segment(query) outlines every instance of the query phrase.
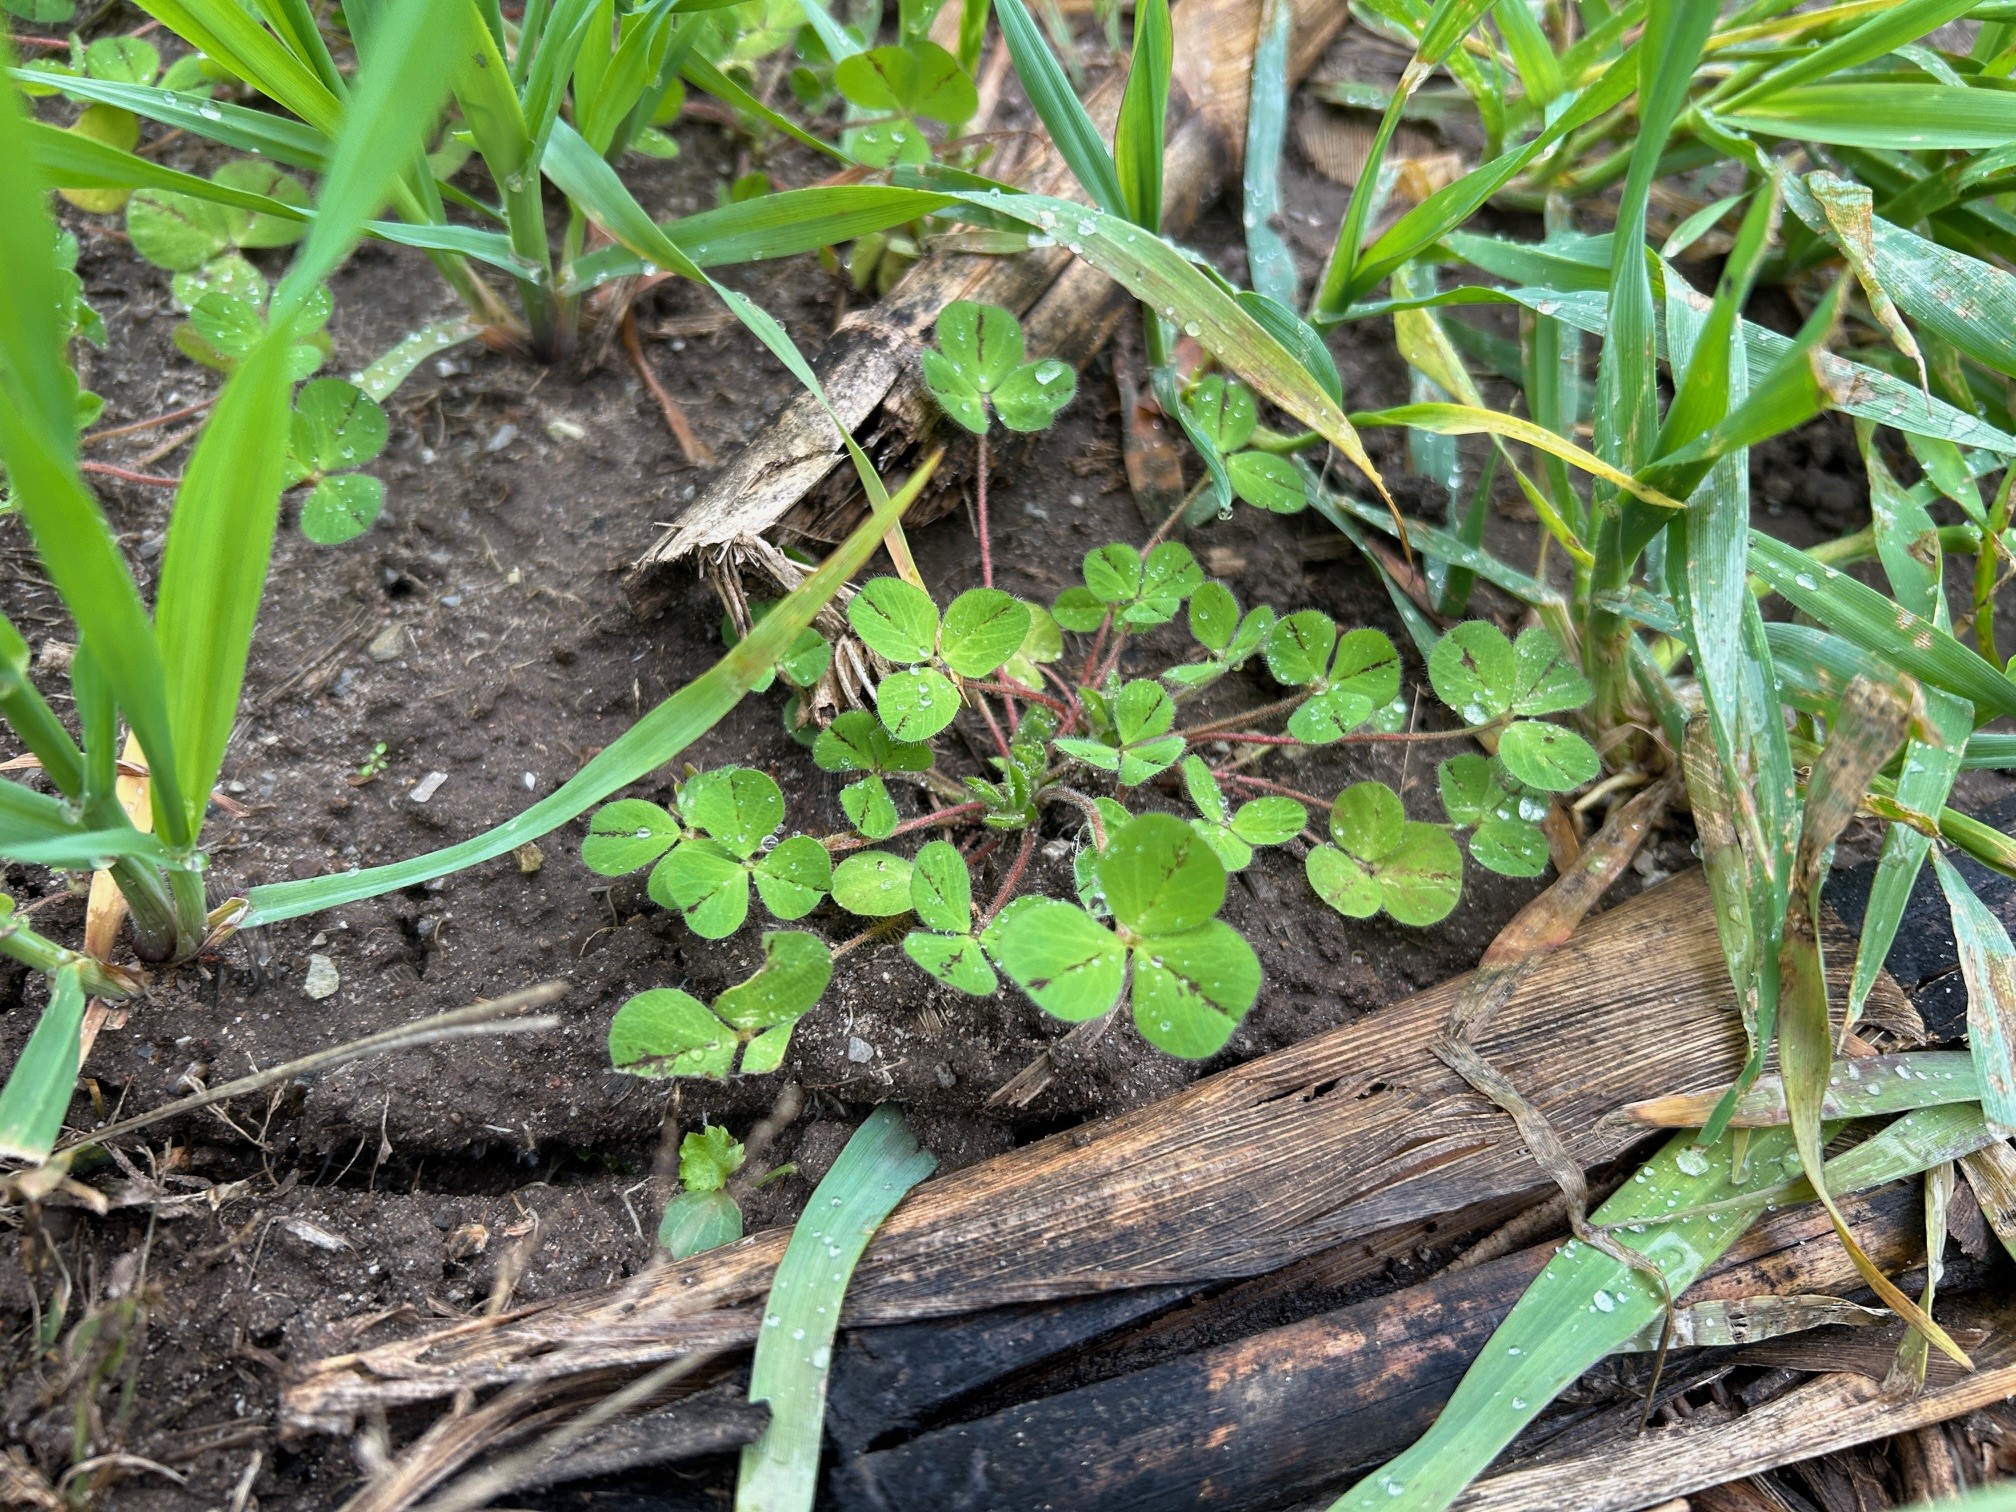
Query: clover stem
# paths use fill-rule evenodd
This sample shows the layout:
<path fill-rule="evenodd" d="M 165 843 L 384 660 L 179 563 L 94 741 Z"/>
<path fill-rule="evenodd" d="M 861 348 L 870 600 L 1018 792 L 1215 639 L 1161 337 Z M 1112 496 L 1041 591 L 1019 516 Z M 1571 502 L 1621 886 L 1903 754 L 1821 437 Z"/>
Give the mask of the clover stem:
<path fill-rule="evenodd" d="M 1507 721 L 1500 719 L 1483 724 L 1442 731 L 1387 732 L 1370 731 L 1348 734 L 1342 737 L 1342 743 L 1403 743 L 1470 738 L 1501 729 Z"/>
<path fill-rule="evenodd" d="M 983 928 L 994 920 L 1005 906 L 1014 896 L 1021 883 L 1035 849 L 1038 833 L 1033 825 L 1025 830 L 1015 858 L 993 902 L 989 907 L 981 922 Z"/>
<path fill-rule="evenodd" d="M 1200 483 L 1197 489 L 1193 489 L 1180 500 L 1139 550 L 1144 556 L 1163 540 L 1180 520 L 1204 484 Z"/>
<path fill-rule="evenodd" d="M 1112 611 L 1109 609 L 1105 618 L 1100 625 L 1082 668 L 1079 680 L 1082 684 L 1091 684 L 1094 680 L 1094 672 L 1104 651 L 1107 637 L 1113 625 Z"/>
<path fill-rule="evenodd" d="M 1048 665 L 1041 665 L 1040 670 L 1060 691 L 1069 706 L 1064 725 L 1060 729 L 1059 734 L 1068 735 L 1083 719 L 1083 710 L 1075 689 Z"/>
<path fill-rule="evenodd" d="M 1269 780 L 1252 776 L 1231 769 L 1215 770 L 1212 775 L 1222 781 L 1231 781 L 1300 800 L 1321 810 L 1331 806 L 1331 801 Z"/>
<path fill-rule="evenodd" d="M 1199 736 L 1246 722 L 1293 710 L 1305 700 L 1307 694 L 1298 694 L 1260 707 L 1206 722 L 1190 729 L 1176 732 L 1189 737 Z"/>
<path fill-rule="evenodd" d="M 1125 646 L 1130 634 L 1130 627 L 1122 622 L 1114 635 L 1106 658 L 1099 668 L 1096 682 L 1103 684 L 1117 669 Z"/>
<path fill-rule="evenodd" d="M 976 494 L 977 531 L 980 553 L 983 586 L 991 588 L 993 583 L 988 507 L 988 438 L 983 430 L 977 441 Z"/>
<path fill-rule="evenodd" d="M 986 805 L 978 800 L 931 812 L 900 823 L 886 838 L 929 828 L 955 825 L 983 811 Z M 880 841 L 849 832 L 824 838 L 821 843 L 830 851 L 836 852 L 857 849 Z"/>
<path fill-rule="evenodd" d="M 979 692 L 973 701 L 983 716 L 997 749 L 1004 760 L 1012 760 L 1009 744 L 995 716 L 984 692 Z"/>
<path fill-rule="evenodd" d="M 1079 808 L 1084 815 L 1093 836 L 1095 848 L 1104 850 L 1106 842 L 1106 834 L 1103 820 L 1095 803 L 1089 796 L 1075 789 L 1057 785 L 1050 790 L 1050 796 L 1059 798 Z"/>
<path fill-rule="evenodd" d="M 1062 701 L 1023 686 L 1010 686 L 992 680 L 978 679 L 968 679 L 968 686 L 982 693 L 995 693 L 1012 698 L 1020 698 L 1044 705 L 1061 714 L 1069 715 L 1077 711 Z"/>
<path fill-rule="evenodd" d="M 1272 735 L 1235 731 L 1188 731 L 1185 737 L 1190 743 L 1213 742 L 1277 746 L 1290 745 L 1307 745 L 1309 742 L 1290 735 Z"/>

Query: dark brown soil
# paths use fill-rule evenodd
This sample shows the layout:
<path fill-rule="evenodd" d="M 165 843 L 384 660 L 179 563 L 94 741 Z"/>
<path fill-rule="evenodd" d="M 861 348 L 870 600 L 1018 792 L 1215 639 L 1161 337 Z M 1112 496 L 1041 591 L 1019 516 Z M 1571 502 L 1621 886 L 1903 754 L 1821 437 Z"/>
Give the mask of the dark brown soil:
<path fill-rule="evenodd" d="M 348 1066 L 258 1103 L 158 1126 L 128 1150 L 134 1182 L 163 1198 L 95 1218 L 52 1207 L 0 1291 L 7 1338 L 0 1435 L 60 1472 L 78 1410 L 98 1415 L 97 1439 L 170 1467 L 185 1485 L 142 1471 L 118 1487 L 120 1505 L 221 1506 L 257 1457 L 249 1488 L 266 1504 L 333 1506 L 358 1474 L 346 1445 L 275 1441 L 275 1386 L 287 1362 L 356 1343 L 380 1325 L 479 1310 L 505 1270 L 523 1299 L 610 1282 L 649 1258 L 661 1129 L 723 1120 L 739 1135 L 795 1080 L 808 1105 L 772 1152 L 798 1170 L 749 1199 L 751 1227 L 789 1220 L 868 1104 L 897 1099 L 944 1167 L 966 1163 L 1053 1128 L 1136 1106 L 1209 1069 L 1161 1057 L 1119 1026 L 1022 1112 L 985 1103 L 1064 1029 L 1013 993 L 979 1002 L 932 987 L 892 940 L 853 951 L 795 1037 L 783 1076 L 672 1088 L 611 1073 L 604 1038 L 611 1013 L 633 991 L 678 984 L 707 997 L 755 965 L 757 927 L 717 946 L 695 938 L 628 879 L 609 884 L 579 865 L 580 822 L 544 839 L 534 872 L 506 857 L 435 883 L 247 934 L 156 984 L 96 1046 L 86 1070 L 95 1097 L 131 1113 L 218 1080 L 551 977 L 569 982 L 558 1035 L 462 1042 Z M 619 574 L 699 484 L 620 351 L 585 376 L 470 347 L 426 364 L 392 400 L 386 517 L 358 543 L 324 550 L 283 525 L 224 784 L 244 814 L 213 814 L 213 894 L 406 857 L 487 829 L 552 788 L 720 654 L 718 605 L 695 578 L 658 622 L 637 623 Z M 1233 886 L 1225 914 L 1260 951 L 1267 986 L 1219 1063 L 1251 1057 L 1353 1019 L 1462 969 L 1535 888 L 1473 871 L 1457 914 L 1432 932 L 1343 920 L 1308 893 L 1297 855 L 1269 850 Z M 1004 587 L 1045 600 L 1070 584 L 1085 550 L 1147 533 L 1121 476 L 1112 371 L 1102 358 L 1055 431 L 999 455 L 992 504 Z M 172 348 L 166 275 L 135 260 L 112 219 L 76 216 L 85 282 L 113 337 L 88 374 L 115 424 L 192 402 L 216 383 Z M 1191 542 L 1245 602 L 1317 608 L 1407 641 L 1381 586 L 1359 563 L 1304 551 L 1317 526 L 1244 511 Z M 717 452 L 731 453 L 794 388 L 787 374 L 736 327 L 645 343 L 658 373 Z M 336 280 L 335 373 L 361 366 L 410 329 L 454 312 L 450 296 L 416 255 L 367 245 Z M 696 765 L 756 765 L 784 785 L 793 829 L 840 830 L 837 788 L 785 733 L 772 695 L 751 698 L 684 756 Z M 138 1294 L 146 1315 L 130 1409 L 33 1342 L 30 1319 L 65 1288 L 70 1323 Z M 810 259 L 728 273 L 815 351 L 832 324 L 841 284 Z M 654 214 L 702 207 L 737 166 L 727 136 L 705 124 L 682 128 L 683 156 L 633 176 Z M 1432 755 L 1323 751 L 1269 769 L 1317 793 L 1375 774 L 1400 785 L 1418 814 L 1434 810 Z M 5 523 L 4 609 L 36 644 L 71 636 L 16 523 Z M 1402 401 L 1406 384 L 1382 322 L 1337 340 L 1353 408 Z M 1325 252 L 1344 194 L 1290 158 L 1286 202 L 1307 273 Z M 112 482 L 102 494 L 143 585 L 158 558 L 167 494 Z M 963 512 L 913 535 L 923 573 L 946 596 L 979 581 Z M 16 968 L 0 977 L 0 1062 L 11 1062 L 41 1007 L 41 988 Z M 640 326 L 691 331 L 710 310 L 704 293 L 672 286 L 642 302 Z M 1028 887 L 1067 892 L 1075 826 L 1047 828 Z M 1193 239 L 1240 275 L 1235 220 L 1222 215 Z M 310 952 L 330 957 L 342 985 L 322 1002 L 302 992 Z M 56 897 L 37 916 L 59 938 L 81 930 L 82 900 Z M 1640 867 L 1646 877 L 1687 864 L 1685 837 L 1664 838 Z M 1405 468 L 1395 432 L 1367 437 L 1389 474 Z M 1172 636 L 1144 639 L 1129 668 L 1181 651 Z M 1843 465 L 1832 453 L 1786 463 L 1800 481 Z M 1831 533 L 1861 518 L 1853 498 L 1820 522 Z M 13 868 L 9 888 L 32 898 L 47 879 Z M 808 923 L 838 941 L 851 925 L 822 913 Z M 383 775 L 352 781 L 381 741 Z M 424 804 L 411 791 L 432 772 L 447 775 Z M 1516 544 L 1527 527 L 1498 520 L 1493 534 Z M 1271 696 L 1256 678 L 1236 693 L 1254 703 Z M 663 797 L 671 770 L 635 790 Z M 980 876 L 990 896 L 1005 853 Z"/>

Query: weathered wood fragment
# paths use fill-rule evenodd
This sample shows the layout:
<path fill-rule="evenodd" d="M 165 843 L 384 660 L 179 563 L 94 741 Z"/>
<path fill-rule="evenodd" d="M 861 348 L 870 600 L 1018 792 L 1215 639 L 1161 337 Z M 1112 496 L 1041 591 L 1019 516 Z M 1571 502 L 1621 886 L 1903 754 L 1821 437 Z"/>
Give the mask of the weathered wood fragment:
<path fill-rule="evenodd" d="M 1143 1110 L 1043 1140 L 923 1185 L 878 1234 L 854 1276 L 844 1321 L 853 1326 L 953 1316 L 1012 1303 L 1260 1275 L 1358 1238 L 1541 1186 L 1543 1179 L 1511 1124 L 1428 1051 L 1463 977 L 1386 1008 L 1373 1023 L 1347 1026 L 1208 1078 Z M 1531 969 L 1479 1047 L 1527 1088 L 1584 1166 L 1618 1157 L 1643 1135 L 1604 1115 L 1652 1092 L 1701 1089 L 1733 1077 L 1745 1051 L 1702 881 L 1690 873 L 1617 907 Z M 521 1380 L 550 1379 L 748 1343 L 787 1234 L 780 1229 L 622 1284 L 313 1363 L 285 1391 L 284 1411 L 294 1427 L 341 1429 L 360 1411 Z M 1853 952 L 1836 947 L 1829 958 L 1845 974 Z"/>

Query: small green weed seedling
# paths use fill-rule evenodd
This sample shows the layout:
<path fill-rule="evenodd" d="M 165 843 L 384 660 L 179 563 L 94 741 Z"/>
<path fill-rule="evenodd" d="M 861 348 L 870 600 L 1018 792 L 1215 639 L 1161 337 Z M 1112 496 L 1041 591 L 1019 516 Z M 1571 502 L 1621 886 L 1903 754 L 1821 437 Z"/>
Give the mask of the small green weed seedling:
<path fill-rule="evenodd" d="M 678 1170 L 683 1190 L 668 1202 L 659 1227 L 656 1242 L 676 1259 L 684 1259 L 742 1238 L 744 1221 L 735 1199 L 724 1187 L 745 1162 L 745 1147 L 718 1124 L 683 1137 L 680 1144 Z"/>

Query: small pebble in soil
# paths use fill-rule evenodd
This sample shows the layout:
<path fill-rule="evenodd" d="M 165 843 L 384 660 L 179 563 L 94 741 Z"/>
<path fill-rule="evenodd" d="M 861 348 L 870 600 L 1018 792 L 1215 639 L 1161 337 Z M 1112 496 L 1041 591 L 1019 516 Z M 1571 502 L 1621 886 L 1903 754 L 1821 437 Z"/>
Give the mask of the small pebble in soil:
<path fill-rule="evenodd" d="M 856 1036 L 849 1036 L 847 1054 L 849 1061 L 859 1064 L 864 1064 L 872 1061 L 875 1055 L 874 1047 L 864 1040 Z"/>
<path fill-rule="evenodd" d="M 402 624 L 396 621 L 384 627 L 368 644 L 367 653 L 372 661 L 380 663 L 391 661 L 400 654 L 404 628 Z"/>
<path fill-rule="evenodd" d="M 310 998 L 319 1001 L 327 998 L 339 991 L 340 977 L 334 962 L 328 955 L 310 954 L 308 968 L 302 984 L 304 993 Z"/>
<path fill-rule="evenodd" d="M 556 418 L 546 422 L 545 429 L 549 437 L 556 441 L 578 441 L 584 439 L 588 433 L 586 428 L 577 422 L 563 418 Z"/>
<path fill-rule="evenodd" d="M 417 781 L 407 794 L 410 801 L 416 804 L 427 804 L 447 779 L 447 773 L 433 770 Z"/>
<path fill-rule="evenodd" d="M 519 436 L 519 428 L 514 424 L 507 422 L 500 425 L 485 444 L 484 449 L 486 453 L 496 453 L 508 447 Z"/>
<path fill-rule="evenodd" d="M 513 849 L 512 854 L 518 865 L 521 874 L 530 875 L 537 873 L 543 867 L 545 855 L 537 843 L 527 842 Z"/>

